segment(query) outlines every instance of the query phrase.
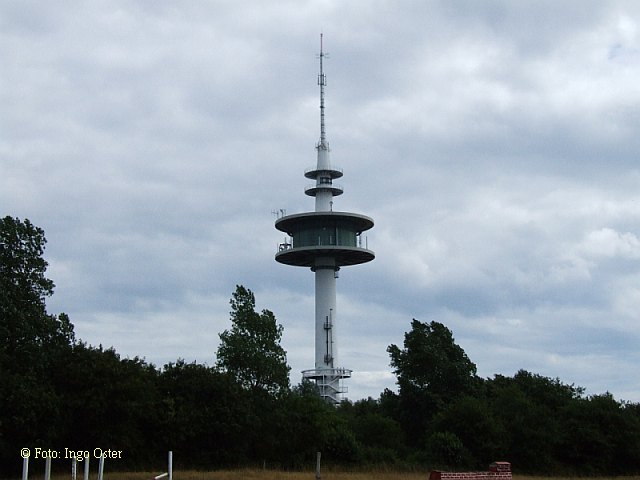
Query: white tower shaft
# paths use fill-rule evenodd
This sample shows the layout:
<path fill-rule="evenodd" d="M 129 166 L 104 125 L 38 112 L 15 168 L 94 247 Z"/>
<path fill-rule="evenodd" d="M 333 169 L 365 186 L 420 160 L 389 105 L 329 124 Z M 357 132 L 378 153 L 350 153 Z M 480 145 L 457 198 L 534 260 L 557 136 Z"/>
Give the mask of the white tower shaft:
<path fill-rule="evenodd" d="M 336 300 L 336 288 L 335 269 L 327 265 L 331 262 L 323 262 L 326 266 L 321 268 L 317 268 L 315 274 L 315 369 L 333 369 L 337 362 L 337 349 L 335 327 L 335 323 L 337 315 Z M 331 259 L 321 259 L 324 260 L 333 260 Z"/>
<path fill-rule="evenodd" d="M 315 196 L 315 211 L 331 211 L 333 206 L 333 194 L 331 190 L 327 189 L 325 190 L 321 189 L 323 182 L 327 182 L 326 177 L 319 175 L 316 181 L 316 187 L 319 188 Z M 317 147 L 317 171 L 331 171 L 330 158 L 330 152 L 328 143 L 323 144 L 321 142 Z"/>

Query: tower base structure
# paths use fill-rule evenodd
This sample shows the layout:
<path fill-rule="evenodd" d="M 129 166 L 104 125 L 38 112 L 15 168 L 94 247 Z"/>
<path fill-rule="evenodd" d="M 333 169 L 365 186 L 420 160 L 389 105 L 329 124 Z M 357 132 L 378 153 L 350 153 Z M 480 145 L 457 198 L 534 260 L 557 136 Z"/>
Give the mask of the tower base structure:
<path fill-rule="evenodd" d="M 342 380 L 351 377 L 352 370 L 344 368 L 318 368 L 302 371 L 303 380 L 310 380 L 315 381 L 320 396 L 325 400 L 330 403 L 336 404 L 340 403 L 342 395 L 348 392 L 348 387 L 344 386 Z"/>

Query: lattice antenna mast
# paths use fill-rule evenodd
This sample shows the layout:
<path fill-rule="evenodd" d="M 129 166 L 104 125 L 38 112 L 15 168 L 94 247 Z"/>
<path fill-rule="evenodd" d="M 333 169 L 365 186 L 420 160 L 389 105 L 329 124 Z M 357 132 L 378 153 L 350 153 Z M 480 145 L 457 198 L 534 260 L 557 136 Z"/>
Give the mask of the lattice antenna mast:
<path fill-rule="evenodd" d="M 324 89 L 326 85 L 326 76 L 323 72 L 323 61 L 325 57 L 328 58 L 329 54 L 323 52 L 323 35 L 321 32 L 320 37 L 320 52 L 319 56 L 320 62 L 320 72 L 318 76 L 318 84 L 320 87 L 320 100 L 321 122 L 321 132 L 319 148 L 328 149 L 328 142 L 326 141 L 325 118 Z"/>

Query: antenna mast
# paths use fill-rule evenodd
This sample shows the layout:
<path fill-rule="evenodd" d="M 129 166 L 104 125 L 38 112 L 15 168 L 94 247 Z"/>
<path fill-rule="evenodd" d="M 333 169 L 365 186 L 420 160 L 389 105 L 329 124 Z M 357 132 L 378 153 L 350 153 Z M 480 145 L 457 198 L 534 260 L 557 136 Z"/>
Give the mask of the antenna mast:
<path fill-rule="evenodd" d="M 320 52 L 319 56 L 320 62 L 320 72 L 318 76 L 318 84 L 320 87 L 320 100 L 321 122 L 321 132 L 320 143 L 319 147 L 325 149 L 329 149 L 326 141 L 325 119 L 324 92 L 324 88 L 326 85 L 326 76 L 323 72 L 323 60 L 325 56 L 328 57 L 328 54 L 325 54 L 323 50 L 323 35 L 321 32 L 320 37 Z"/>

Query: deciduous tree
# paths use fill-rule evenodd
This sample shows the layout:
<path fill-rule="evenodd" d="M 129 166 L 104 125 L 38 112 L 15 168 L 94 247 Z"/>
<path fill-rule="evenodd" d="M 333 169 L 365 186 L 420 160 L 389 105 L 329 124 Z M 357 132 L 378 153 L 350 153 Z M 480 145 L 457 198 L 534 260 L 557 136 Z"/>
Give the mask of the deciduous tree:
<path fill-rule="evenodd" d="M 217 367 L 233 376 L 243 387 L 256 391 L 260 390 L 273 394 L 280 394 L 289 389 L 289 373 L 290 369 L 286 361 L 286 353 L 280 344 L 283 327 L 277 323 L 274 314 L 266 309 L 259 313 L 255 311 L 255 298 L 253 293 L 248 289 L 242 286 L 237 286 L 230 302 L 232 308 L 231 313 L 232 326 L 230 330 L 226 330 L 219 335 L 221 342 L 217 351 Z"/>
<path fill-rule="evenodd" d="M 6 216 L 0 220 L 0 371 L 2 378 L 0 382 L 0 402 L 2 413 L 0 436 L 0 452 L 10 451 L 5 447 L 37 441 L 49 441 L 53 439 L 59 422 L 60 399 L 51 380 L 51 371 L 64 353 L 70 349 L 74 339 L 73 328 L 67 316 L 63 314 L 59 316 L 49 315 L 46 311 L 45 299 L 53 293 L 54 283 L 45 276 L 47 264 L 43 257 L 46 240 L 43 230 L 33 225 L 30 221 Z M 0 455 L 0 464 L 7 460 Z"/>
<path fill-rule="evenodd" d="M 424 444 L 427 424 L 445 405 L 463 395 L 471 393 L 480 380 L 476 375 L 476 366 L 470 360 L 462 348 L 456 344 L 451 331 L 442 324 L 434 321 L 426 323 L 413 319 L 410 332 L 405 333 L 404 348 L 400 348 L 392 343 L 387 350 L 391 358 L 391 364 L 397 377 L 399 389 L 399 404 L 400 420 L 404 427 L 410 444 L 415 445 Z"/>

